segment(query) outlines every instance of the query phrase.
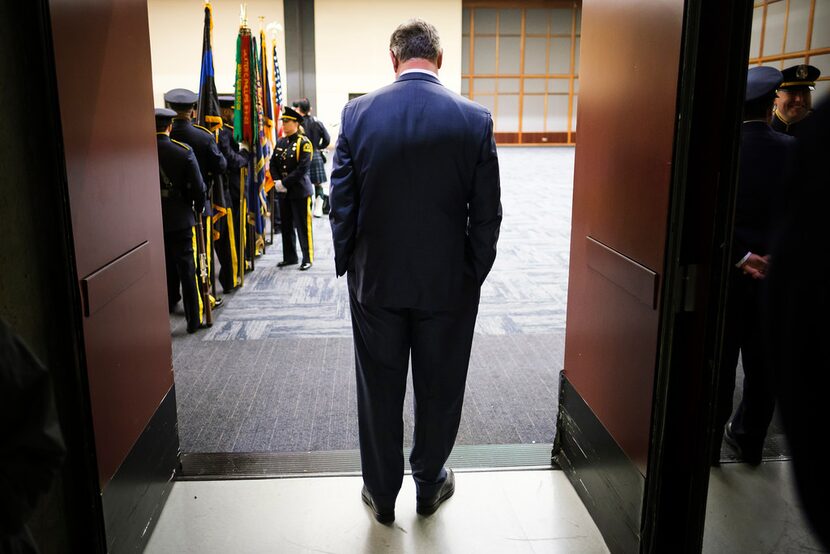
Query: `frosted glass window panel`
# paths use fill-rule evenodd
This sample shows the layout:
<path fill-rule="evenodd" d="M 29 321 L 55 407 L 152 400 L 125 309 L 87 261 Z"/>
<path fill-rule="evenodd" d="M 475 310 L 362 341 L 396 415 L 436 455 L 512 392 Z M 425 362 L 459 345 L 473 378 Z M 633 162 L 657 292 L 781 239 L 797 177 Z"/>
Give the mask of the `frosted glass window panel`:
<path fill-rule="evenodd" d="M 830 96 L 830 81 L 820 81 L 816 83 L 816 88 L 812 95 L 813 105 L 816 105 L 823 100 L 827 100 Z"/>
<path fill-rule="evenodd" d="M 526 37 L 525 42 L 525 62 L 524 74 L 539 74 L 543 75 L 546 73 L 547 53 L 547 38 Z"/>
<path fill-rule="evenodd" d="M 545 130 L 544 125 L 545 121 L 544 106 L 544 96 L 524 96 L 523 102 L 522 119 L 522 132 L 542 132 Z"/>
<path fill-rule="evenodd" d="M 574 80 L 574 86 L 573 90 L 574 94 L 578 94 L 579 88 L 579 80 L 580 79 L 576 78 Z"/>
<path fill-rule="evenodd" d="M 470 9 L 465 7 L 462 11 L 462 35 L 469 35 L 470 31 Z"/>
<path fill-rule="evenodd" d="M 579 35 L 581 34 L 581 8 L 577 8 L 576 11 L 576 34 Z"/>
<path fill-rule="evenodd" d="M 498 33 L 501 35 L 514 35 L 519 36 L 521 33 L 521 9 L 503 9 L 499 11 L 499 28 Z"/>
<path fill-rule="evenodd" d="M 489 95 L 481 96 L 475 95 L 475 101 L 484 107 L 492 114 L 494 113 L 495 105 L 495 95 Z"/>
<path fill-rule="evenodd" d="M 525 34 L 536 34 L 547 35 L 548 29 L 549 10 L 543 9 L 527 9 L 525 17 Z"/>
<path fill-rule="evenodd" d="M 462 79 L 461 82 L 461 94 L 464 96 L 469 96 L 469 79 Z"/>
<path fill-rule="evenodd" d="M 789 5 L 789 11 L 785 52 L 794 52 L 806 49 L 806 37 L 809 24 L 810 0 L 790 0 Z"/>
<path fill-rule="evenodd" d="M 574 52 L 574 74 L 578 74 L 579 67 L 580 53 L 580 47 L 581 41 L 580 37 L 576 37 L 574 47 L 575 51 Z"/>
<path fill-rule="evenodd" d="M 830 1 L 826 0 L 817 0 L 815 6 L 814 19 L 811 43 L 811 48 L 813 49 L 830 47 Z"/>
<path fill-rule="evenodd" d="M 468 37 L 462 37 L 462 74 L 470 74 L 470 42 Z"/>
<path fill-rule="evenodd" d="M 500 132 L 519 132 L 519 95 L 499 95 L 496 113 L 495 131 Z"/>
<path fill-rule="evenodd" d="M 750 58 L 757 58 L 760 54 L 760 41 L 762 28 L 763 12 L 762 8 L 758 7 L 758 8 L 753 9 L 753 15 L 751 33 L 751 37 L 749 55 Z"/>
<path fill-rule="evenodd" d="M 570 36 L 572 29 L 573 9 L 551 9 L 551 34 L 565 34 Z"/>
<path fill-rule="evenodd" d="M 545 93 L 545 79 L 535 78 L 524 78 L 524 91 L 526 94 L 531 93 Z"/>
<path fill-rule="evenodd" d="M 568 121 L 568 95 L 548 95 L 547 132 L 566 132 Z"/>
<path fill-rule="evenodd" d="M 550 62 L 549 73 L 554 74 L 570 74 L 570 63 L 571 55 L 570 51 L 571 45 L 571 38 L 551 38 L 550 49 Z"/>
<path fill-rule="evenodd" d="M 496 79 L 488 78 L 475 78 L 473 84 L 474 90 L 474 94 L 477 95 L 480 93 L 489 93 L 494 94 L 496 91 Z"/>
<path fill-rule="evenodd" d="M 830 76 L 830 54 L 824 54 L 826 55 L 815 56 L 811 56 L 810 59 L 809 64 L 814 66 L 818 68 L 821 72 L 820 77 Z"/>
<path fill-rule="evenodd" d="M 558 79 L 549 79 L 548 92 L 551 93 L 556 93 L 569 94 L 569 79 L 560 78 Z"/>
<path fill-rule="evenodd" d="M 786 2 L 781 1 L 767 5 L 767 14 L 764 39 L 763 54 L 765 56 L 780 54 L 783 52 L 784 24 L 785 22 Z"/>
<path fill-rule="evenodd" d="M 521 50 L 521 37 L 499 36 L 499 57 L 498 74 L 520 74 Z"/>
<path fill-rule="evenodd" d="M 577 98 L 575 95 L 573 98 L 573 105 L 572 122 L 571 131 L 575 132 L 576 130 L 577 116 Z"/>
<path fill-rule="evenodd" d="M 498 93 L 507 93 L 518 94 L 520 91 L 520 79 L 505 79 L 503 78 L 498 80 L 497 84 L 498 88 Z"/>
<path fill-rule="evenodd" d="M 476 9 L 474 13 L 474 32 L 476 35 L 481 34 L 496 34 L 496 18 L 497 10 L 493 9 Z"/>
<path fill-rule="evenodd" d="M 496 37 L 481 37 L 475 36 L 474 67 L 474 73 L 479 74 L 496 74 Z"/>

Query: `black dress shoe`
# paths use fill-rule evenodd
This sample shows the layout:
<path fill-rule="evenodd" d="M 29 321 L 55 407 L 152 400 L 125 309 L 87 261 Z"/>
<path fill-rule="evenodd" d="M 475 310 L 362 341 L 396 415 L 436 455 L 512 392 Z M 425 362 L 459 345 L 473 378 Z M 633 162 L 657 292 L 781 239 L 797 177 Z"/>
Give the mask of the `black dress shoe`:
<path fill-rule="evenodd" d="M 437 510 L 440 504 L 452 496 L 454 492 L 454 475 L 452 469 L 447 469 L 447 475 L 446 479 L 436 494 L 428 498 L 417 497 L 416 502 L 416 512 L 421 515 L 431 515 Z"/>
<path fill-rule="evenodd" d="M 291 261 L 284 261 L 286 260 L 279 262 L 276 267 L 284 267 L 292 265 L 296 265 L 298 262 L 297 260 Z"/>
<path fill-rule="evenodd" d="M 299 270 L 301 271 L 305 271 L 311 268 L 312 266 L 313 265 L 309 262 L 304 262 L 304 263 L 300 265 Z"/>
<path fill-rule="evenodd" d="M 735 435 L 732 431 L 732 422 L 728 422 L 725 427 L 724 434 L 724 440 L 738 455 L 739 459 L 751 465 L 756 466 L 762 462 L 762 447 L 753 447 L 745 443 L 740 437 Z"/>
<path fill-rule="evenodd" d="M 390 508 L 380 508 L 364 485 L 361 494 L 363 502 L 372 509 L 375 519 L 379 522 L 385 524 L 393 522 L 395 517 L 394 507 Z"/>

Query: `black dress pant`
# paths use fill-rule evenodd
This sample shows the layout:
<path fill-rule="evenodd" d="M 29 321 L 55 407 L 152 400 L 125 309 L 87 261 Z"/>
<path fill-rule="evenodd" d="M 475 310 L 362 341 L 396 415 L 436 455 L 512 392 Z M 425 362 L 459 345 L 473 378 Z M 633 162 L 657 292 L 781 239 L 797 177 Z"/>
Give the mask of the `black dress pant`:
<path fill-rule="evenodd" d="M 740 352 L 744 373 L 743 391 L 740 403 L 732 419 L 731 431 L 743 449 L 760 456 L 775 406 L 775 391 L 769 352 L 764 336 L 763 281 L 754 280 L 736 271 L 731 278 L 726 311 L 724 341 L 719 373 L 717 427 L 715 438 L 719 447 L 723 427 L 729 420 L 732 410 L 738 356 Z"/>
<path fill-rule="evenodd" d="M 188 328 L 193 329 L 197 328 L 201 322 L 201 316 L 194 249 L 195 233 L 194 228 L 186 228 L 164 233 L 164 244 L 168 297 L 168 305 L 172 308 L 178 301 L 180 297 L 179 292 L 181 288 L 185 314 Z"/>
<path fill-rule="evenodd" d="M 278 199 L 281 221 L 281 231 L 283 250 L 283 261 L 291 263 L 298 261 L 295 238 L 300 242 L 303 263 L 313 263 L 313 248 L 312 225 L 311 196 L 300 198 L 289 198 L 284 194 L 279 194 Z"/>
<path fill-rule="evenodd" d="M 444 465 L 452 450 L 459 427 L 470 353 L 478 307 L 480 288 L 471 281 L 458 308 L 445 311 L 429 311 L 417 309 L 388 309 L 361 304 L 350 289 L 350 303 L 355 348 L 359 439 L 363 477 L 367 489 L 381 506 L 392 506 L 402 484 L 404 470 L 403 447 L 403 409 L 409 361 L 411 356 L 414 392 L 414 435 L 410 459 L 418 497 L 429 497 L 436 493 L 446 477 Z"/>

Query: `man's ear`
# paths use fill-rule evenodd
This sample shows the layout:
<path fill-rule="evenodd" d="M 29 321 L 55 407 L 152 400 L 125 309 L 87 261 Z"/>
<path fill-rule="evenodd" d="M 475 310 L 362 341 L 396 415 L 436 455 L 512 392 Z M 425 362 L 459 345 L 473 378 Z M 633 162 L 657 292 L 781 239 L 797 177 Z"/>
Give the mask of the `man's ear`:
<path fill-rule="evenodd" d="M 393 51 L 390 50 L 389 52 L 393 67 L 394 72 L 397 73 L 398 69 L 399 62 L 395 55 Z"/>
<path fill-rule="evenodd" d="M 436 63 L 437 68 L 440 69 L 442 65 L 443 57 L 443 50 L 439 51 L 437 58 Z"/>

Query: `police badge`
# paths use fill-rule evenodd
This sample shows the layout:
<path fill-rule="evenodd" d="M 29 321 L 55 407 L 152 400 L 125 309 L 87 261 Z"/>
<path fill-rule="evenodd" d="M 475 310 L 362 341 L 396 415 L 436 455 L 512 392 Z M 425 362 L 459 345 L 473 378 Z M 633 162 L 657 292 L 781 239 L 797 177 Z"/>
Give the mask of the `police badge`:
<path fill-rule="evenodd" d="M 796 75 L 797 79 L 802 80 L 806 80 L 808 76 L 808 66 L 804 64 L 797 66 L 796 73 Z"/>

